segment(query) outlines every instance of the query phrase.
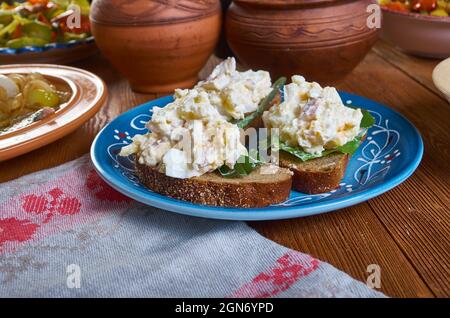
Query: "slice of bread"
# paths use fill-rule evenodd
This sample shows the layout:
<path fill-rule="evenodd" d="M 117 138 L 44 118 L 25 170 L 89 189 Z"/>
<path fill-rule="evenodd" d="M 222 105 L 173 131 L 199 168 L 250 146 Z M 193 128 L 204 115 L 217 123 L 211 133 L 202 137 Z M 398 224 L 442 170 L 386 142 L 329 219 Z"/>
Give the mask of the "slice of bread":
<path fill-rule="evenodd" d="M 340 182 L 344 176 L 350 155 L 340 153 L 336 153 L 320 158 L 313 159 L 308 161 L 304 161 L 290 154 L 283 151 L 280 151 L 279 155 L 281 167 L 289 168 L 294 173 L 293 178 L 293 189 L 300 192 L 310 194 L 316 194 L 330 191 L 339 187 Z"/>
<path fill-rule="evenodd" d="M 139 180 L 146 186 L 153 191 L 157 193 L 181 200 L 204 205 L 228 207 L 251 208 L 262 207 L 283 202 L 289 197 L 292 184 L 292 173 L 287 169 L 281 168 L 274 174 L 260 174 L 261 168 L 255 169 L 252 173 L 247 176 L 238 178 L 224 178 L 219 173 L 213 172 L 205 174 L 201 176 L 187 179 L 180 179 L 167 176 L 161 171 L 153 167 L 141 164 L 136 159 L 136 170 Z"/>

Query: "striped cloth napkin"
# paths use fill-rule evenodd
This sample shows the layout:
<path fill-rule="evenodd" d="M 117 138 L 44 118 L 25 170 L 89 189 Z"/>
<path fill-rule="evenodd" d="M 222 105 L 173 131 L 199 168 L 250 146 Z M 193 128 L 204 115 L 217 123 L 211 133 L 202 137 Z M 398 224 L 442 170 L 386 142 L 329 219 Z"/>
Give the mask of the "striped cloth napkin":
<path fill-rule="evenodd" d="M 94 171 L 87 155 L 79 159 L 49 170 L 43 171 L 0 185 L 0 297 L 384 297 L 384 295 L 371 289 L 328 264 L 306 255 L 281 246 L 261 236 L 243 222 L 220 221 L 183 216 L 143 205 L 129 199 L 109 187 Z"/>

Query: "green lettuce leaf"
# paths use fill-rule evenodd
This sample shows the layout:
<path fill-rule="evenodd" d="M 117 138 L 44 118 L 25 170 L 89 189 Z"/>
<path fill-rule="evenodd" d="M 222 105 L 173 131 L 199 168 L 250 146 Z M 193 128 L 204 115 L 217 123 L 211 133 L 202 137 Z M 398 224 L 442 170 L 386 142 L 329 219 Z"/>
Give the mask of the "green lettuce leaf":
<path fill-rule="evenodd" d="M 359 147 L 361 145 L 363 137 L 364 137 L 368 130 L 364 129 L 360 134 L 351 141 L 350 141 L 343 145 L 335 148 L 336 149 L 329 150 L 327 151 L 337 152 L 341 152 L 341 153 L 353 155 Z"/>
<path fill-rule="evenodd" d="M 361 119 L 360 127 L 363 128 L 367 129 L 371 127 L 375 124 L 375 118 L 371 115 L 369 111 L 361 109 L 363 116 L 362 121 Z"/>
<path fill-rule="evenodd" d="M 255 151 L 245 156 L 241 156 L 235 164 L 233 168 L 229 168 L 228 166 L 224 165 L 216 170 L 224 177 L 229 178 L 233 178 L 247 176 L 261 164 L 263 163 L 258 154 L 256 150 Z"/>
<path fill-rule="evenodd" d="M 229 168 L 228 166 L 224 165 L 216 170 L 224 177 L 229 178 L 241 177 L 248 175 L 254 170 L 261 164 L 263 163 L 257 151 L 246 156 L 241 156 L 238 161 L 233 168 Z M 247 116 L 244 119 L 237 121 L 232 122 L 240 128 L 246 128 L 252 121 L 261 116 L 268 107 L 270 103 L 275 97 L 278 92 L 285 84 L 287 79 L 285 77 L 281 77 L 272 85 L 273 89 L 260 103 L 256 111 Z"/>
<path fill-rule="evenodd" d="M 367 132 L 369 128 L 375 124 L 375 118 L 371 115 L 369 111 L 361 109 L 363 116 L 361 121 L 360 126 L 362 130 L 359 135 L 352 140 L 341 146 L 337 147 L 333 149 L 328 149 L 319 154 L 312 154 L 305 152 L 302 148 L 292 147 L 280 141 L 278 147 L 278 149 L 289 153 L 297 157 L 303 161 L 309 160 L 326 156 L 332 153 L 338 152 L 346 154 L 353 155 L 361 144 L 363 139 Z"/>
<path fill-rule="evenodd" d="M 260 102 L 256 111 L 250 114 L 243 119 L 238 121 L 233 122 L 240 128 L 246 128 L 252 121 L 261 116 L 266 109 L 267 109 L 270 104 L 270 102 L 274 99 L 280 88 L 284 86 L 286 82 L 287 79 L 285 77 L 281 77 L 277 81 L 276 80 L 272 86 L 273 88 L 271 92 Z"/>
<path fill-rule="evenodd" d="M 324 156 L 328 154 L 327 151 L 325 151 L 319 154 L 314 154 L 308 153 L 301 149 L 302 148 L 292 147 L 288 145 L 283 142 L 279 142 L 278 147 L 274 147 L 275 150 L 281 150 L 289 153 L 297 157 L 303 161 L 305 161 L 317 158 Z"/>
<path fill-rule="evenodd" d="M 362 139 L 366 132 L 365 131 L 359 135 L 352 140 L 341 146 L 331 149 L 324 150 L 322 153 L 317 154 L 313 154 L 306 152 L 300 148 L 293 147 L 289 146 L 282 142 L 280 142 L 279 147 L 280 150 L 287 152 L 297 157 L 303 161 L 307 161 L 309 160 L 326 156 L 332 153 L 338 152 L 346 154 L 353 155 L 362 143 Z"/>

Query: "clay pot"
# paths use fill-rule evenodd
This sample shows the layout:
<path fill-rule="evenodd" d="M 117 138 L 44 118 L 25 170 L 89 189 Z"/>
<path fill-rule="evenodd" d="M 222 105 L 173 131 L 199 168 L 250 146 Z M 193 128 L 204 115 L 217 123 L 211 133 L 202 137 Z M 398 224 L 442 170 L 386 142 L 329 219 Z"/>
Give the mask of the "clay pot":
<path fill-rule="evenodd" d="M 235 0 L 227 12 L 226 23 L 226 30 L 228 43 L 240 62 L 254 69 L 264 69 L 270 71 L 273 78 L 298 74 L 305 76 L 307 80 L 312 80 L 327 84 L 331 84 L 342 78 L 352 70 L 364 57 L 376 41 L 377 29 L 367 27 L 367 20 L 370 14 L 367 10 L 368 5 L 376 3 L 376 0 L 259 0 Z"/>
<path fill-rule="evenodd" d="M 165 0 L 95 0 L 92 6 L 91 13 L 92 32 L 101 51 L 110 61 L 130 82 L 132 89 L 138 92 L 151 93 L 159 93 L 170 92 L 177 88 L 185 88 L 192 87 L 197 81 L 197 74 L 205 64 L 215 48 L 220 33 L 221 19 L 220 0 L 179 1 Z"/>

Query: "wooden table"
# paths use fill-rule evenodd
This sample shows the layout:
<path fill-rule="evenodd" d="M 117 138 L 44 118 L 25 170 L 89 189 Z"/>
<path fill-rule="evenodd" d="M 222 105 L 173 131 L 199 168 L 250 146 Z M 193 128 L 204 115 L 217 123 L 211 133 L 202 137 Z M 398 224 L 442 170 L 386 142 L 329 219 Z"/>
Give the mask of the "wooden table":
<path fill-rule="evenodd" d="M 337 88 L 370 98 L 387 105 L 399 111 L 412 121 L 421 132 L 425 143 L 425 153 L 422 163 L 414 175 L 401 185 L 385 194 L 359 205 L 323 215 L 289 220 L 249 223 L 261 234 L 283 245 L 312 255 L 335 266 L 357 279 L 365 282 L 369 275 L 366 271 L 369 264 L 378 264 L 381 268 L 381 291 L 390 296 L 401 297 L 450 297 L 449 278 L 449 250 L 450 128 L 450 106 L 432 85 L 431 72 L 438 61 L 415 58 L 402 54 L 383 42 L 379 42 L 360 65 Z M 106 81 L 110 94 L 109 103 L 93 118 L 73 133 L 52 144 L 17 158 L 0 163 L 0 183 L 39 170 L 55 166 L 78 157 L 88 152 L 93 139 L 100 129 L 119 114 L 157 96 L 132 93 L 128 83 L 99 55 L 74 65 L 97 73 Z M 211 59 L 204 73 L 208 72 L 217 60 Z"/>

